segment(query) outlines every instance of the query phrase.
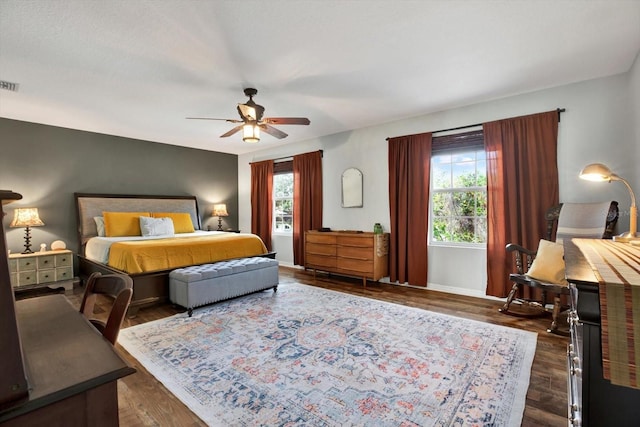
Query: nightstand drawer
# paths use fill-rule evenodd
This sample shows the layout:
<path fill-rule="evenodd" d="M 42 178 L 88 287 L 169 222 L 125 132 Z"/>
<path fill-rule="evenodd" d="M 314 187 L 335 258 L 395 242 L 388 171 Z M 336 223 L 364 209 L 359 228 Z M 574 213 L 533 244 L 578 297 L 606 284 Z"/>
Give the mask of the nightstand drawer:
<path fill-rule="evenodd" d="M 56 268 L 56 274 L 55 272 L 56 277 L 55 281 L 70 280 L 73 276 L 73 270 L 71 266 L 70 267 Z"/>
<path fill-rule="evenodd" d="M 18 271 L 24 272 L 27 271 L 34 271 L 36 270 L 37 262 L 35 258 L 31 257 L 27 258 L 18 258 L 17 261 L 17 265 Z"/>
<path fill-rule="evenodd" d="M 38 270 L 37 275 L 37 283 L 45 283 L 52 282 L 56 280 L 56 273 L 55 269 L 46 269 L 44 270 Z"/>
<path fill-rule="evenodd" d="M 21 272 L 17 274 L 19 286 L 21 286 L 35 284 L 37 283 L 37 274 L 35 270 L 31 271 Z"/>
<path fill-rule="evenodd" d="M 71 267 L 72 265 L 72 261 L 73 259 L 71 254 L 56 254 L 55 257 L 55 264 L 56 268 L 61 267 Z"/>
<path fill-rule="evenodd" d="M 40 256 L 36 258 L 37 262 L 37 267 L 39 270 L 44 269 L 53 269 L 55 265 L 55 256 L 53 255 L 48 255 L 46 256 Z"/>

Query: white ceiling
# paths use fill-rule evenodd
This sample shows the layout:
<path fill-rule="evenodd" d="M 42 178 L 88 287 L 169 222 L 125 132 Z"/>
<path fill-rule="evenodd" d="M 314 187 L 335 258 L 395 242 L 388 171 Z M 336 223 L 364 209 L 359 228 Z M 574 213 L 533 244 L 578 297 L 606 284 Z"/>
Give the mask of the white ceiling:
<path fill-rule="evenodd" d="M 553 0 L 505 1 L 242 0 L 234 1 L 158 0 L 0 0 L 0 80 L 20 83 L 18 93 L 0 90 L 0 117 L 236 154 L 308 139 L 493 99 L 628 71 L 640 49 L 640 1 Z M 243 143 L 240 133 L 228 138 L 218 138 L 234 125 L 226 122 L 185 120 L 189 116 L 239 118 L 234 106 L 247 100 L 242 91 L 247 86 L 260 90 L 255 101 L 266 108 L 265 117 L 298 116 L 310 118 L 311 126 L 278 126 L 290 136 L 280 141 L 266 134 L 258 144 Z"/>

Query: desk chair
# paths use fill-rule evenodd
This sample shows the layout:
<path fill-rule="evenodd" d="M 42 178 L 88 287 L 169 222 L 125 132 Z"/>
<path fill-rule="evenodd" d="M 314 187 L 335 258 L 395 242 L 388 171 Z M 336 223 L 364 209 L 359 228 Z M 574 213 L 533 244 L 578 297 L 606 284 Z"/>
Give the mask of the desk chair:
<path fill-rule="evenodd" d="M 128 275 L 122 274 L 114 274 L 102 275 L 99 271 L 91 274 L 87 280 L 84 296 L 79 310 L 106 339 L 115 345 L 123 321 L 133 294 L 133 281 Z M 102 294 L 113 298 L 113 303 L 109 312 L 106 322 L 95 318 L 94 311 L 96 300 L 98 294 Z"/>
<path fill-rule="evenodd" d="M 558 330 L 558 315 L 567 306 L 562 304 L 562 295 L 569 295 L 569 290 L 564 275 L 563 249 L 561 245 L 563 239 L 580 238 L 598 238 L 611 239 L 618 217 L 618 203 L 614 201 L 601 203 L 572 203 L 555 205 L 546 211 L 545 218 L 547 222 L 546 240 L 541 241 L 537 252 L 510 242 L 506 247 L 507 252 L 513 253 L 515 259 L 516 273 L 510 274 L 509 279 L 513 284 L 506 301 L 499 311 L 505 314 L 526 317 L 534 317 L 547 314 L 547 294 L 553 294 L 552 322 L 547 332 L 563 335 L 567 335 L 566 331 Z M 550 242 L 557 224 L 556 244 Z M 533 288 L 529 293 L 525 292 L 525 287 Z M 537 288 L 541 292 L 533 292 Z M 519 304 L 512 304 L 515 300 Z"/>

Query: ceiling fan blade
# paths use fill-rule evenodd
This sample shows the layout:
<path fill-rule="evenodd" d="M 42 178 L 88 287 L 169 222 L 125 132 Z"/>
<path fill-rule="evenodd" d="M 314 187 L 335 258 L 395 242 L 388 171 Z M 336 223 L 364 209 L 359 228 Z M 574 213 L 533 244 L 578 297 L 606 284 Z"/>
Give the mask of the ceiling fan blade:
<path fill-rule="evenodd" d="M 209 120 L 224 121 L 234 123 L 243 123 L 243 121 L 242 120 L 232 119 L 211 118 L 201 117 L 188 117 L 185 119 L 204 120 Z"/>
<path fill-rule="evenodd" d="M 236 133 L 242 129 L 244 125 L 241 125 L 237 126 L 232 129 L 224 134 L 220 136 L 221 138 L 228 137 Z"/>
<path fill-rule="evenodd" d="M 293 117 L 273 117 L 271 118 L 267 118 L 263 119 L 263 123 L 278 125 L 309 125 L 311 121 L 307 118 Z"/>
<path fill-rule="evenodd" d="M 289 135 L 267 124 L 264 124 L 264 123 L 259 125 L 260 129 L 261 129 L 266 133 L 270 135 L 280 139 L 284 138 L 288 136 Z"/>

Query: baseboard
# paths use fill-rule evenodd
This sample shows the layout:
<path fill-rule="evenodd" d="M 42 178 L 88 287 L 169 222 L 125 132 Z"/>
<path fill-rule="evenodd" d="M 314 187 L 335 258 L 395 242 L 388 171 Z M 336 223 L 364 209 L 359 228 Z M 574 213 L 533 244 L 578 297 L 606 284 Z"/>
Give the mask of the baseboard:
<path fill-rule="evenodd" d="M 473 297 L 486 299 L 496 301 L 500 301 L 504 302 L 507 298 L 500 298 L 486 295 L 482 291 L 449 286 L 440 285 L 429 282 L 426 288 L 404 284 L 394 283 L 390 282 L 388 277 L 380 279 L 380 282 L 400 286 L 404 286 L 419 289 L 424 289 L 453 294 Z M 290 268 L 304 270 L 304 267 L 285 262 L 279 261 L 279 266 Z"/>
<path fill-rule="evenodd" d="M 427 285 L 427 289 L 437 291 L 460 295 L 475 297 L 480 298 L 497 301 L 505 301 L 505 298 L 498 298 L 493 296 L 489 296 L 478 290 L 466 289 L 457 287 L 445 286 L 431 283 Z"/>

